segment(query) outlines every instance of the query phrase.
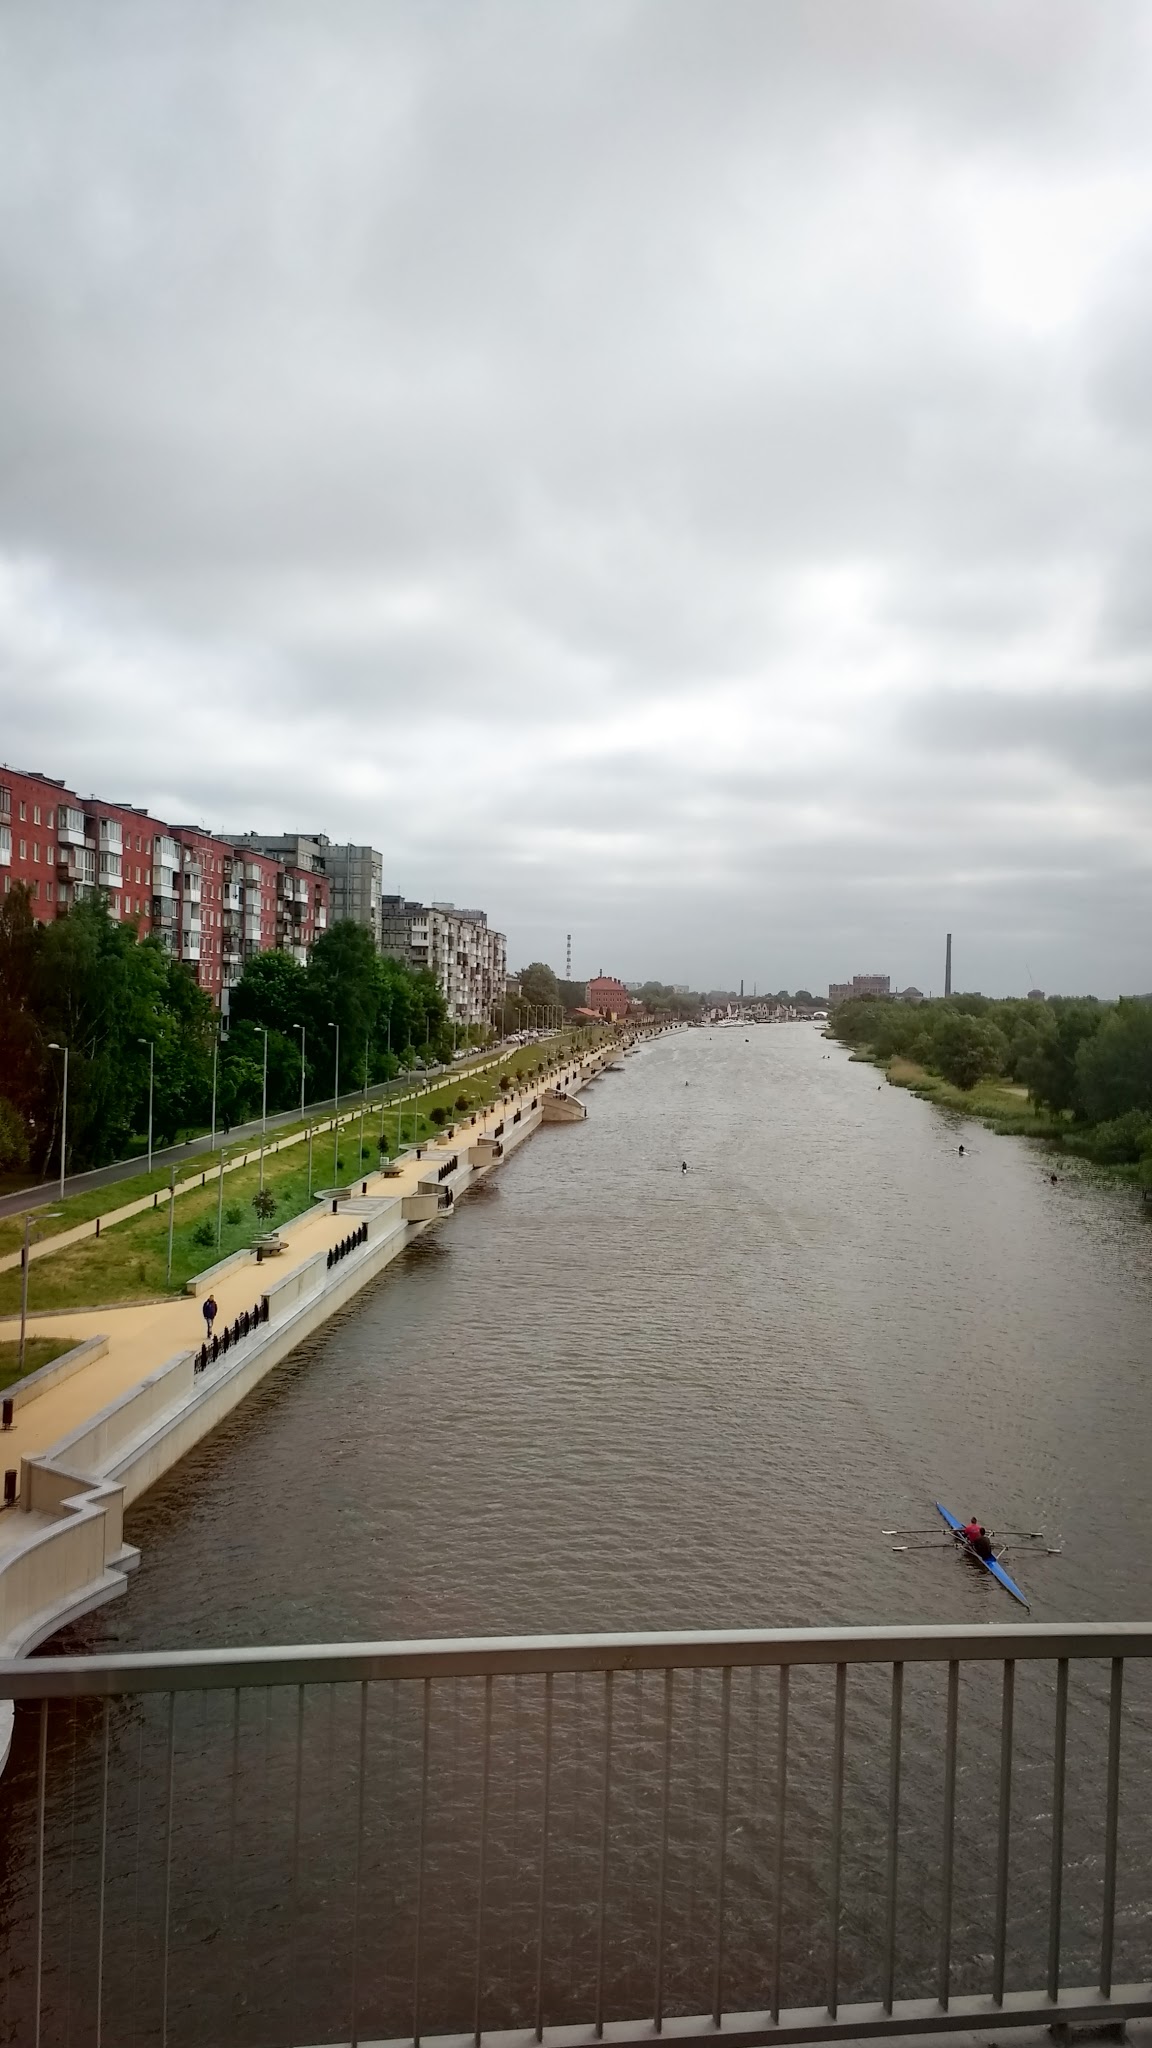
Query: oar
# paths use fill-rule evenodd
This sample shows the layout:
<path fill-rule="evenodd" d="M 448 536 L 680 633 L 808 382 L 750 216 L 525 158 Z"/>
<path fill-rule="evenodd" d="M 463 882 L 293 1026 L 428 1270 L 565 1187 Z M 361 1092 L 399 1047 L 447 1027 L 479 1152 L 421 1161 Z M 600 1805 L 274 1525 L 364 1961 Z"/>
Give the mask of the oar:
<path fill-rule="evenodd" d="M 951 1543 L 938 1541 L 933 1543 L 908 1543 L 892 1545 L 893 1552 L 906 1552 L 914 1550 L 947 1550 L 952 1548 Z"/>
<path fill-rule="evenodd" d="M 884 1529 L 881 1533 L 887 1536 L 902 1535 L 926 1535 L 935 1533 L 938 1525 L 929 1525 L 928 1527 L 911 1529 L 903 1528 Z"/>
<path fill-rule="evenodd" d="M 1010 1529 L 996 1532 L 1002 1536 L 1030 1539 L 1043 1539 L 1045 1531 L 1026 1531 L 1018 1529 Z"/>

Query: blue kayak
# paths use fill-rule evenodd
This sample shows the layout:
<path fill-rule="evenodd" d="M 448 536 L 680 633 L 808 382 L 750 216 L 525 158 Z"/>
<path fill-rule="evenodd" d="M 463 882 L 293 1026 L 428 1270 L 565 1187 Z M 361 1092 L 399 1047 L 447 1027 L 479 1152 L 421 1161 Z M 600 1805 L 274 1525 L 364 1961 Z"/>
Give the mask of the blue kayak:
<path fill-rule="evenodd" d="M 963 1523 L 941 1503 L 936 1501 L 936 1510 L 951 1530 L 955 1538 L 961 1542 L 966 1553 L 974 1558 L 1021 1604 L 1028 1610 L 1031 1606 L 1023 1593 L 995 1557 L 983 1558 L 962 1536 Z"/>

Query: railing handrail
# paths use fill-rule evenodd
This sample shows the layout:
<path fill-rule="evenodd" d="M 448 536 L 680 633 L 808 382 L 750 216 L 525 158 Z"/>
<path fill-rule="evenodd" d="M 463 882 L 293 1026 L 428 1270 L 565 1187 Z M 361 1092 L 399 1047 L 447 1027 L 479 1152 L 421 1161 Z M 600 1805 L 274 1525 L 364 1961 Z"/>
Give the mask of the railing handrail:
<path fill-rule="evenodd" d="M 1152 1657 L 1152 1622 L 952 1626 L 948 1625 L 886 1626 L 781 1630 L 694 1631 L 447 1639 L 136 1653 L 102 1656 L 0 1661 L 0 1699 L 43 1699 L 245 1687 L 460 1677 L 512 1676 L 527 1673 L 735 1668 L 868 1663 L 919 1663 Z"/>

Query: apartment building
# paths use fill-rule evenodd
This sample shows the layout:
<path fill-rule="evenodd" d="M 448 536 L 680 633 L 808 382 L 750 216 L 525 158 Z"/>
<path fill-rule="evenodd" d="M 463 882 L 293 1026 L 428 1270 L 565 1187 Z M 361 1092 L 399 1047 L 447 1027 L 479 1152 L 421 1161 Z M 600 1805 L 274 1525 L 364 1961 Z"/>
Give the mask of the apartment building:
<path fill-rule="evenodd" d="M 506 936 L 489 928 L 485 911 L 442 903 L 430 905 L 389 894 L 380 899 L 381 951 L 412 968 L 431 971 L 444 996 L 450 1018 L 462 1026 L 491 1023 L 494 1009 L 503 1002 L 506 978 Z"/>
<path fill-rule="evenodd" d="M 886 997 L 891 994 L 890 975 L 856 974 L 851 982 L 829 984 L 828 999 L 830 1005 L 865 996 Z"/>
<path fill-rule="evenodd" d="M 249 849 L 273 858 L 301 878 L 322 874 L 328 886 L 323 906 L 326 922 L 349 920 L 368 930 L 378 951 L 381 945 L 380 910 L 382 879 L 382 854 L 372 847 L 332 842 L 326 834 L 271 833 L 224 834 L 235 847 Z M 298 903 L 312 913 L 317 908 L 314 896 L 306 898 L 295 893 L 283 900 L 292 908 Z"/>
<path fill-rule="evenodd" d="M 12 771 L 0 768 L 0 869 L 6 894 L 17 881 L 28 885 L 34 917 L 45 923 L 100 890 L 105 894 L 110 916 L 132 922 L 142 937 L 155 930 L 172 951 L 171 876 L 177 854 L 167 826 L 138 807 L 80 795 L 60 781 L 37 772 Z"/>

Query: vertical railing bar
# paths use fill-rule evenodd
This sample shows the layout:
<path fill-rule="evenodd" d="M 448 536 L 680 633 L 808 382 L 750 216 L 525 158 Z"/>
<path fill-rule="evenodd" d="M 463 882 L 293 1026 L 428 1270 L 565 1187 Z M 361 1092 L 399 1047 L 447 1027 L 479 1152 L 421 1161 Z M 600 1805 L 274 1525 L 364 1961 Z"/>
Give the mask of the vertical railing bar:
<path fill-rule="evenodd" d="M 610 1669 L 605 1672 L 603 1777 L 598 1916 L 597 1965 L 595 2011 L 595 2032 L 597 2039 L 602 2038 L 604 2027 L 604 1982 L 606 1951 L 606 1918 L 610 1812 L 613 1697 L 613 1673 Z"/>
<path fill-rule="evenodd" d="M 656 1929 L 656 1970 L 654 2004 L 654 2025 L 657 2032 L 662 2030 L 664 1987 L 664 1959 L 670 1806 L 674 1672 L 672 1666 L 664 1671 L 664 1709 L 660 1845 L 658 1881 Z"/>
<path fill-rule="evenodd" d="M 950 1975 L 953 1904 L 953 1876 L 958 1735 L 959 1682 L 960 1666 L 956 1659 L 948 1664 L 948 1672 L 942 1849 L 941 1925 L 938 1977 L 938 2001 L 943 2011 L 948 2009 L 950 1998 Z"/>
<path fill-rule="evenodd" d="M 294 1786 L 294 1815 L 291 1884 L 291 1955 L 289 1961 L 289 1975 L 291 2010 L 295 2014 L 297 2006 L 297 1979 L 300 1939 L 300 1851 L 302 1812 L 304 1700 L 304 1685 L 297 1686 L 296 1747 Z"/>
<path fill-rule="evenodd" d="M 36 1927 L 35 1950 L 35 2019 L 34 2048 L 39 2048 L 41 2037 L 45 1840 L 48 1719 L 49 1704 L 47 1697 L 41 1699 L 39 1730 L 36 1849 Z"/>
<path fill-rule="evenodd" d="M 548 1670 L 545 1680 L 545 1716 L 542 1797 L 541 1850 L 537 1940 L 537 1971 L 535 2033 L 537 2043 L 542 2041 L 543 2025 L 547 1876 L 552 1755 L 554 1674 Z"/>
<path fill-rule="evenodd" d="M 886 1882 L 886 1930 L 883 2005 L 886 2013 L 891 2014 L 894 1999 L 901 1765 L 904 1668 L 903 1662 L 894 1662 L 892 1670 L 888 1836 Z"/>
<path fill-rule="evenodd" d="M 95 2048 L 101 2048 L 102 2032 L 102 1998 L 105 1932 L 105 1897 L 107 1862 L 107 1833 L 109 1780 L 111 1699 L 106 1695 L 103 1702 L 102 1727 L 102 1757 L 99 1878 L 96 1973 L 95 1984 Z"/>
<path fill-rule="evenodd" d="M 423 1681 L 423 1721 L 415 1915 L 415 1941 L 413 1967 L 413 2014 L 412 2037 L 414 2048 L 420 2048 L 420 2016 L 422 1943 L 430 1745 L 431 1699 L 431 1679 L 426 1677 Z"/>
<path fill-rule="evenodd" d="M 842 1855 L 842 1839 L 847 1663 L 839 1661 L 836 1666 L 833 1756 L 832 1833 L 830 1883 L 828 1984 L 827 2007 L 831 2018 L 836 2019 L 838 2006 L 839 1938 Z"/>
<path fill-rule="evenodd" d="M 1111 1672 L 1104 1882 L 1101 1940 L 1100 1991 L 1105 1998 L 1110 1998 L 1112 1985 L 1116 1890 L 1121 1727 L 1124 1662 L 1123 1657 L 1114 1657 L 1111 1662 Z"/>
<path fill-rule="evenodd" d="M 357 1802 L 357 1818 L 352 1931 L 352 1968 L 350 1994 L 350 2048 L 359 2048 L 359 1947 L 366 1787 L 367 1733 L 369 1682 L 365 1679 L 361 1684 Z"/>
<path fill-rule="evenodd" d="M 168 2029 L 169 1962 L 172 1878 L 172 1855 L 174 1824 L 174 1770 L 175 1748 L 176 1696 L 174 1691 L 169 1693 L 166 1811 L 161 2012 L 161 2048 L 166 2048 Z"/>
<path fill-rule="evenodd" d="M 771 2016 L 774 2023 L 779 2021 L 782 1980 L 783 1903 L 784 1889 L 789 1693 L 789 1666 L 782 1663 L 779 1673 L 777 1783 L 776 1790 L 776 1829 L 773 1975 Z"/>
<path fill-rule="evenodd" d="M 489 1673 L 485 1678 L 480 1843 L 478 1881 L 474 2014 L 473 2035 L 476 2043 L 480 2044 L 482 2028 L 482 1991 L 484 1914 L 490 1777 L 493 1677 Z"/>
<path fill-rule="evenodd" d="M 1061 1657 L 1057 1662 L 1053 1776 L 1051 1862 L 1047 1993 L 1054 2002 L 1059 1994 L 1062 1906 L 1063 1855 L 1069 1660 Z"/>
<path fill-rule="evenodd" d="M 238 1816 L 241 1691 L 237 1686 L 233 1691 L 232 1761 L 230 1793 L 229 1849 L 227 1902 L 228 1946 L 233 2008 L 235 2007 L 239 1990 L 239 1955 L 235 1924 L 235 1863 Z"/>
<path fill-rule="evenodd" d="M 1005 1659 L 1003 1676 L 999 1811 L 992 1999 L 1000 2006 L 1004 1998 L 1008 1902 L 1015 1664 L 1013 1659 Z"/>
<path fill-rule="evenodd" d="M 731 1666 L 724 1666 L 722 1674 L 721 1725 L 720 1736 L 716 1930 L 713 2011 L 714 2024 L 720 2028 L 722 2010 L 727 1828 L 732 1672 Z"/>

